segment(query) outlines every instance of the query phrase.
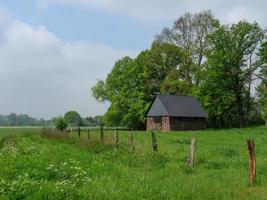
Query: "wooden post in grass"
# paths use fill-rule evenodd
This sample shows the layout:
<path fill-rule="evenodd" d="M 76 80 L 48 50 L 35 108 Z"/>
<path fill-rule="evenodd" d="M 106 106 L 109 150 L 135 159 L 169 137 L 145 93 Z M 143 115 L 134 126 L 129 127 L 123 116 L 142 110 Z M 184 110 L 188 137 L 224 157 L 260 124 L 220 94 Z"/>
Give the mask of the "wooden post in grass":
<path fill-rule="evenodd" d="M 87 138 L 89 142 L 90 140 L 90 130 L 91 129 L 87 128 Z"/>
<path fill-rule="evenodd" d="M 195 150 L 195 143 L 196 139 L 194 138 L 192 138 L 190 143 L 189 150 L 189 154 L 188 165 L 189 167 L 193 167 L 194 165 Z"/>
<path fill-rule="evenodd" d="M 80 138 L 81 137 L 81 133 L 80 126 L 78 126 L 77 129 L 78 137 Z"/>
<path fill-rule="evenodd" d="M 117 149 L 119 146 L 119 137 L 118 128 L 116 128 L 115 133 L 115 142 Z"/>
<path fill-rule="evenodd" d="M 100 127 L 100 141 L 103 145 L 104 143 L 104 129 L 102 125 Z"/>
<path fill-rule="evenodd" d="M 128 141 L 129 149 L 130 151 L 134 151 L 135 149 L 135 147 L 133 141 L 133 135 L 132 131 L 129 132 Z"/>
<path fill-rule="evenodd" d="M 249 181 L 251 186 L 253 186 L 255 184 L 256 180 L 256 162 L 255 147 L 254 140 L 252 139 L 248 139 L 247 142 L 248 153 L 249 159 Z"/>
<path fill-rule="evenodd" d="M 157 151 L 157 147 L 156 134 L 154 130 L 153 129 L 151 133 L 152 139 L 152 143 L 153 151 L 156 152 Z"/>

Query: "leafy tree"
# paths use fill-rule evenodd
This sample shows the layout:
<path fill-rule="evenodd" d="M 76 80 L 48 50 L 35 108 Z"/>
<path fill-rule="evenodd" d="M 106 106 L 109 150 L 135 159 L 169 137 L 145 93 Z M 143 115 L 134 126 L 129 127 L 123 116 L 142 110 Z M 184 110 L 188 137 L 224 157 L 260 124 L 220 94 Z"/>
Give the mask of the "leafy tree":
<path fill-rule="evenodd" d="M 66 121 L 63 117 L 60 117 L 56 119 L 55 124 L 56 129 L 61 131 L 65 130 L 68 126 L 68 123 Z"/>
<path fill-rule="evenodd" d="M 17 115 L 14 113 L 12 113 L 8 115 L 7 118 L 10 126 L 14 126 L 18 125 Z"/>
<path fill-rule="evenodd" d="M 177 19 L 174 23 L 172 29 L 166 28 L 163 29 L 162 33 L 157 36 L 157 41 L 173 44 L 179 47 L 184 53 L 183 64 L 179 67 L 180 74 L 186 82 L 186 84 L 191 86 L 195 85 L 198 86 L 201 81 L 201 72 L 203 69 L 203 64 L 204 58 L 206 51 L 210 48 L 211 44 L 209 40 L 209 36 L 214 32 L 219 25 L 219 21 L 215 18 L 210 10 L 206 10 L 196 14 L 186 13 Z"/>
<path fill-rule="evenodd" d="M 12 113 L 8 115 L 0 115 L 0 125 L 5 126 L 43 126 L 50 125 L 51 123 L 51 121 L 49 120 L 40 119 L 39 121 L 38 119 L 28 116 L 30 115 L 24 114 L 20 114 Z"/>
<path fill-rule="evenodd" d="M 107 126 L 127 126 L 130 128 L 140 129 L 145 127 L 145 114 L 151 101 L 156 93 L 168 93 L 180 95 L 194 95 L 202 102 L 208 114 L 209 121 L 212 126 L 242 126 L 249 123 L 256 114 L 258 109 L 254 98 L 251 92 L 253 88 L 253 82 L 258 79 L 259 69 L 262 65 L 262 61 L 259 58 L 259 47 L 263 40 L 264 32 L 257 23 L 249 23 L 245 21 L 230 25 L 220 25 L 219 21 L 215 19 L 211 11 L 205 11 L 195 14 L 187 13 L 176 20 L 172 28 L 166 28 L 157 36 L 150 49 L 143 51 L 134 59 L 129 57 L 125 57 L 117 61 L 105 80 L 99 80 L 92 89 L 93 96 L 100 102 L 109 101 L 110 105 L 103 118 L 104 121 Z M 260 95 L 265 92 L 259 92 Z"/>
<path fill-rule="evenodd" d="M 72 126 L 80 126 L 82 123 L 82 119 L 79 113 L 75 111 L 69 111 L 65 113 L 64 118 L 67 123 Z"/>
<path fill-rule="evenodd" d="M 248 119 L 249 114 L 252 108 L 251 87 L 253 80 L 255 80 L 256 74 L 261 64 L 259 63 L 257 47 L 262 43 L 264 35 L 263 31 L 257 23 L 252 24 L 245 21 L 242 21 L 231 26 L 222 26 L 211 35 L 212 48 L 207 53 L 207 57 L 205 77 L 200 96 L 203 100 L 204 104 L 209 113 L 209 116 L 213 117 L 216 122 L 220 121 L 221 126 L 226 119 L 236 119 L 240 127 L 244 126 L 244 121 Z"/>
<path fill-rule="evenodd" d="M 261 111 L 262 116 L 265 121 L 266 127 L 267 125 L 267 42 L 266 42 L 264 43 L 263 43 L 260 54 L 261 56 L 261 60 L 263 63 L 261 71 L 261 82 L 257 88 L 257 94 L 258 94 Z"/>
<path fill-rule="evenodd" d="M 105 81 L 99 81 L 92 89 L 93 95 L 97 100 L 102 101 L 106 100 L 112 102 L 108 110 L 104 116 L 104 121 L 107 126 L 127 126 L 131 128 L 139 129 L 144 128 L 145 122 L 145 113 L 153 97 L 153 93 L 160 92 L 161 86 L 169 71 L 178 67 L 182 56 L 180 49 L 176 46 L 171 44 L 166 44 L 154 43 L 150 50 L 142 51 L 136 59 L 132 59 L 127 56 L 116 62 L 112 70 L 108 75 Z"/>

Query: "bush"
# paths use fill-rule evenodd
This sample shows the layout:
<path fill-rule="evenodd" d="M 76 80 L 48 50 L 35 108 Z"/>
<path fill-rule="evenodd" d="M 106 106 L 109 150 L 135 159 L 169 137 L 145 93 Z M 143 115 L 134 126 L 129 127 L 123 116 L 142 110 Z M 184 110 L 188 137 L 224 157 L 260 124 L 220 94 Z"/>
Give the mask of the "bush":
<path fill-rule="evenodd" d="M 55 121 L 55 125 L 56 129 L 61 131 L 65 130 L 68 126 L 68 125 L 64 118 L 60 117 Z"/>

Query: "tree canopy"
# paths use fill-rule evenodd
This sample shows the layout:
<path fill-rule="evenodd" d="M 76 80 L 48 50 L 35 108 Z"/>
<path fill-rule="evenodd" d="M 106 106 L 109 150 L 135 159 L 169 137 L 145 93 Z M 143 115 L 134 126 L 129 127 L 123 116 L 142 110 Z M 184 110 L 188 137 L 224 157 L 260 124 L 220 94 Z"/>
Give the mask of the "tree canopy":
<path fill-rule="evenodd" d="M 262 117 L 265 121 L 265 122 L 267 126 L 267 42 L 265 42 L 264 44 L 263 42 L 260 53 L 262 64 L 263 62 L 260 74 L 261 82 L 257 88 L 257 93 L 259 98 L 259 102 L 261 107 L 261 111 Z"/>
<path fill-rule="evenodd" d="M 261 103 L 265 101 L 264 97 L 266 89 L 264 84 L 266 80 L 265 68 L 263 68 L 264 58 L 266 62 L 266 43 L 264 43 L 264 32 L 260 26 L 256 23 L 251 23 L 244 21 L 229 25 L 221 25 L 219 21 L 215 18 L 211 11 L 204 11 L 196 14 L 187 13 L 183 15 L 176 20 L 171 28 L 164 28 L 161 33 L 157 35 L 150 49 L 141 52 L 136 58 L 124 57 L 117 61 L 105 80 L 99 80 L 92 89 L 93 96 L 100 102 L 106 101 L 110 102 L 110 106 L 104 116 L 104 121 L 106 125 L 113 126 L 127 126 L 130 128 L 140 129 L 145 127 L 145 114 L 153 98 L 156 93 L 165 93 L 180 95 L 192 95 L 198 98 L 204 107 L 208 115 L 208 125 L 216 127 L 236 126 L 241 127 L 250 123 L 259 117 L 258 110 L 263 109 L 264 103 L 257 104 L 257 97 L 252 92 L 259 77 L 264 77 L 259 88 L 257 93 L 261 100 Z"/>
<path fill-rule="evenodd" d="M 82 125 L 82 119 L 79 113 L 75 111 L 69 111 L 65 113 L 64 118 L 67 123 L 71 126 L 78 126 Z"/>

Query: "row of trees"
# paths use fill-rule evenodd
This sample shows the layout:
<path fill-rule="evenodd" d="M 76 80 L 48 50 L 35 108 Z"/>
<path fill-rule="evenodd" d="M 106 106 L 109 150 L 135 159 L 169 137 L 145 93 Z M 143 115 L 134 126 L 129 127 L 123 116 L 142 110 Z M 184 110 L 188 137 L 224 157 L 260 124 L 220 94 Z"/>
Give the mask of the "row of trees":
<path fill-rule="evenodd" d="M 56 124 L 56 122 L 61 117 L 57 117 L 50 119 L 52 120 L 39 119 L 33 118 L 26 114 L 22 114 L 10 113 L 12 114 L 4 115 L 0 115 L 0 126 L 51 126 L 55 124 Z M 67 124 L 71 126 L 98 126 L 102 124 L 102 116 L 99 116 L 82 118 L 78 112 L 74 111 L 70 111 L 65 114 L 64 119 Z"/>
<path fill-rule="evenodd" d="M 192 95 L 198 98 L 204 107 L 208 115 L 208 125 L 215 127 L 229 127 L 236 126 L 240 127 L 253 123 L 259 122 L 267 118 L 266 113 L 266 61 L 267 53 L 266 49 L 265 32 L 256 22 L 252 23 L 241 21 L 235 24 L 223 25 L 214 16 L 210 10 L 195 14 L 187 13 L 175 20 L 173 27 L 164 29 L 155 39 L 150 49 L 141 52 L 135 59 L 124 57 L 117 61 L 105 80 L 100 80 L 92 88 L 93 95 L 99 102 L 108 101 L 112 103 L 104 116 L 104 121 L 106 125 L 112 126 L 125 125 L 131 128 L 140 129 L 145 127 L 145 114 L 151 101 L 156 93 L 166 93 L 180 95 Z"/>
<path fill-rule="evenodd" d="M 89 126 L 97 126 L 104 125 L 103 123 L 102 116 L 89 117 L 83 118 L 82 118 L 78 112 L 74 111 L 69 111 L 65 113 L 64 117 L 58 117 L 53 119 L 53 125 L 59 130 L 63 130 L 67 128 L 68 127 L 72 127 Z"/>
<path fill-rule="evenodd" d="M 38 119 L 28 116 L 30 115 L 24 114 L 20 114 L 12 113 L 8 115 L 0 115 L 0 126 L 47 126 L 51 124 L 51 120 Z"/>

